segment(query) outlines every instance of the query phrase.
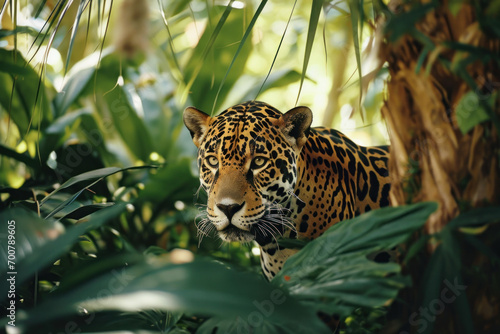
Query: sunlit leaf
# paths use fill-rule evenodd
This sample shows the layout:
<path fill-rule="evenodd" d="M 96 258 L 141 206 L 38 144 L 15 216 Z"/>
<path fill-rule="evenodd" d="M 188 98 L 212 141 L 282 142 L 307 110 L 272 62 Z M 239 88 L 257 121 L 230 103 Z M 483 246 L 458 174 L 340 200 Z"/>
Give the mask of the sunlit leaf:
<path fill-rule="evenodd" d="M 69 70 L 68 69 L 73 48 L 82 15 L 84 11 L 89 4 L 92 0 L 81 0 L 76 14 L 72 29 L 71 30 L 71 35 L 68 49 L 66 59 L 65 69 L 64 73 L 65 73 Z"/>
<path fill-rule="evenodd" d="M 209 77 L 212 77 L 216 72 L 214 67 L 206 66 L 207 58 L 209 54 L 214 52 L 215 44 L 220 33 L 223 28 L 230 33 L 233 33 L 236 27 L 227 27 L 225 24 L 233 8 L 232 4 L 235 0 L 230 0 L 230 1 L 225 8 L 216 26 L 211 30 L 211 25 L 208 26 L 197 45 L 185 70 L 186 77 L 190 79 L 189 80 L 185 87 L 182 87 L 181 95 L 181 104 L 183 104 L 188 97 L 188 95 L 193 86 L 205 95 L 207 91 L 207 87 L 198 87 L 198 85 L 194 86 L 196 80 L 201 71 L 205 68 L 209 73 Z M 200 106 L 196 98 L 193 98 L 191 93 L 191 97 L 195 102 L 198 108 L 209 110 L 207 107 Z M 238 27 L 242 26 L 238 20 Z M 207 82 L 206 80 L 202 80 L 202 82 Z"/>
<path fill-rule="evenodd" d="M 298 103 L 303 84 L 305 78 L 307 73 L 307 69 L 309 62 L 316 33 L 317 28 L 319 23 L 319 16 L 320 16 L 323 4 L 323 0 L 313 0 L 311 7 L 311 13 L 309 17 L 309 21 L 307 37 L 306 45 L 305 49 L 304 58 L 302 69 L 302 75 L 300 83 L 299 91 L 297 95 L 296 103 Z"/>
<path fill-rule="evenodd" d="M 238 57 L 244 46 L 246 41 L 250 35 L 256 22 L 267 3 L 267 0 L 262 0 L 259 5 L 247 28 L 246 29 L 244 34 L 241 40 L 230 64 L 220 84 L 213 103 L 212 114 L 214 113 L 218 98 L 222 90 L 230 72 Z"/>
<path fill-rule="evenodd" d="M 361 105 L 363 91 L 362 82 L 362 76 L 363 78 L 361 63 L 361 50 L 359 42 L 361 37 L 362 27 L 361 27 L 363 23 L 362 19 L 363 15 L 363 11 L 362 4 L 360 7 L 358 0 L 352 0 L 349 2 L 351 13 L 351 23 L 353 38 L 355 57 L 356 57 L 357 71 L 360 84 L 359 85 L 359 92 L 358 105 Z M 365 117 L 363 109 L 362 108 L 360 114 L 363 122 Z"/>

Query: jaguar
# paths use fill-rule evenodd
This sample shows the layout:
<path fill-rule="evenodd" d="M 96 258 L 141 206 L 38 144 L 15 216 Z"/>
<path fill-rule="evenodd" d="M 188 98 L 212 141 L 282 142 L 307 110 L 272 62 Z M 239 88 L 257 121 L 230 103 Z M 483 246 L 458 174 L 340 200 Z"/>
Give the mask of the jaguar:
<path fill-rule="evenodd" d="M 385 146 L 371 147 L 359 146 L 339 131 L 322 127 L 311 128 L 312 112 L 308 107 L 300 106 L 283 113 L 264 102 L 250 101 L 229 108 L 217 116 L 212 117 L 193 107 L 186 108 L 183 114 L 183 120 L 198 150 L 197 160 L 201 187 L 207 192 L 206 217 L 198 226 L 202 232 L 212 228 L 224 242 L 257 242 L 261 251 L 261 265 L 264 275 L 270 280 L 281 270 L 285 261 L 297 250 L 278 245 L 278 237 L 308 239 L 317 238 L 334 224 L 371 210 L 389 205 L 390 183 L 388 169 L 389 148 Z"/>

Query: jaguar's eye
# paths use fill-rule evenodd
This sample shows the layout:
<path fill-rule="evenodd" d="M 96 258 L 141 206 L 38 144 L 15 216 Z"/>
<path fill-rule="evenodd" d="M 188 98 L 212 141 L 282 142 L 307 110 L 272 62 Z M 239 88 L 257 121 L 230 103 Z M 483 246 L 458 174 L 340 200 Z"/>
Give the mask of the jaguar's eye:
<path fill-rule="evenodd" d="M 259 169 L 263 167 L 267 163 L 268 159 L 264 157 L 256 157 L 252 160 L 250 168 L 253 170 Z"/>
<path fill-rule="evenodd" d="M 205 158 L 206 163 L 212 168 L 218 168 L 219 163 L 217 157 L 213 155 L 212 155 Z"/>

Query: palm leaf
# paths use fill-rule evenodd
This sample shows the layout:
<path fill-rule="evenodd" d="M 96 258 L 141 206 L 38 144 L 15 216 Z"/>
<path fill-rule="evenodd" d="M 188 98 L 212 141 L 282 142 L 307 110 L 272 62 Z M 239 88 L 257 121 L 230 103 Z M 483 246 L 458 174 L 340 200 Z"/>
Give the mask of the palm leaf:
<path fill-rule="evenodd" d="M 297 95 L 296 104 L 298 103 L 300 95 L 306 75 L 312 49 L 316 32 L 317 27 L 319 22 L 319 18 L 323 4 L 323 0 L 313 0 L 311 7 L 311 11 L 309 23 L 304 59 L 302 70 L 302 75 L 299 88 L 299 91 Z"/>
<path fill-rule="evenodd" d="M 232 5 L 235 0 L 230 0 L 229 4 L 226 6 L 224 11 L 216 26 L 211 35 L 208 42 L 203 51 L 200 58 L 196 63 L 192 72 L 191 77 L 186 86 L 182 88 L 181 92 L 180 104 L 183 105 L 187 99 L 190 90 L 203 66 L 209 53 L 210 53 L 214 44 L 232 9 Z"/>
<path fill-rule="evenodd" d="M 267 0 L 262 0 L 254 15 L 251 20 L 249 25 L 246 30 L 243 37 L 239 43 L 238 49 L 234 55 L 232 60 L 219 86 L 219 88 L 216 94 L 213 105 L 211 114 L 214 114 L 217 101 L 220 93 L 228 76 L 228 75 L 232 68 L 246 41 L 250 35 L 256 22 L 262 11 L 267 3 Z"/>
<path fill-rule="evenodd" d="M 268 81 L 269 77 L 271 74 L 278 55 L 280 50 L 287 31 L 297 3 L 297 0 L 295 0 L 291 11 L 286 25 L 281 37 L 279 44 L 276 51 L 272 62 L 268 72 L 260 87 L 255 96 L 254 99 L 257 99 L 260 94 Z M 302 74 L 301 76 L 301 81 L 302 79 Z"/>

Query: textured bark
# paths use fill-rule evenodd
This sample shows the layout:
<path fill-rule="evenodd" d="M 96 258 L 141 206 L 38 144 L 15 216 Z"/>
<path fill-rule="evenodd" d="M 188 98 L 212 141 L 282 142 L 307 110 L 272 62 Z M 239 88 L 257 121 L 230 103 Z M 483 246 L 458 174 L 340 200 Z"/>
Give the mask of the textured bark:
<path fill-rule="evenodd" d="M 424 201 L 437 201 L 440 205 L 439 209 L 427 222 L 426 229 L 428 233 L 438 232 L 451 219 L 459 213 L 461 203 L 468 203 L 472 208 L 499 202 L 499 185 L 498 162 L 499 146 L 497 130 L 490 121 L 481 123 L 468 133 L 462 134 L 457 124 L 456 113 L 458 103 L 471 89 L 465 81 L 452 73 L 435 58 L 439 57 L 452 61 L 460 57 L 466 57 L 466 53 L 447 48 L 443 43 L 447 41 L 454 41 L 484 48 L 498 54 L 500 49 L 500 41 L 490 39 L 484 35 L 475 19 L 473 7 L 464 4 L 456 16 L 452 15 L 445 4 L 436 10 L 429 12 L 417 26 L 418 30 L 431 39 L 437 46 L 426 58 L 420 71 L 416 73 L 417 63 L 423 49 L 422 45 L 407 34 L 394 44 L 385 44 L 380 57 L 388 61 L 391 78 L 388 84 L 388 97 L 382 109 L 382 113 L 387 122 L 392 146 L 390 171 L 394 179 L 391 195 L 393 205 Z M 486 63 L 474 62 L 467 67 L 467 71 L 480 89 L 476 92 L 479 100 L 489 98 L 491 93 L 500 87 L 500 71 L 494 62 Z M 498 98 L 493 108 L 496 115 L 500 115 Z M 478 106 L 471 103 L 469 112 L 473 113 Z M 431 70 L 426 73 L 427 65 Z"/>
<path fill-rule="evenodd" d="M 472 91 L 469 83 L 448 69 L 438 58 L 454 63 L 469 56 L 468 52 L 454 50 L 444 43 L 452 41 L 482 48 L 499 57 L 500 51 L 500 41 L 487 36 L 478 23 L 474 7 L 464 2 L 455 16 L 450 11 L 446 0 L 437 9 L 429 11 L 417 25 L 417 30 L 430 39 L 437 46 L 424 59 L 421 69 L 416 71 L 424 46 L 410 35 L 405 35 L 395 43 L 385 42 L 381 49 L 380 58 L 388 62 L 390 79 L 387 85 L 388 95 L 381 112 L 387 123 L 391 142 L 390 173 L 393 179 L 390 195 L 392 206 L 424 201 L 435 201 L 439 203 L 439 208 L 426 223 L 425 233 L 432 234 L 438 232 L 464 209 L 500 204 L 500 193 L 499 159 L 500 153 L 498 129 L 491 120 L 481 123 L 465 134 L 460 131 L 457 121 L 457 107 L 464 96 L 473 91 L 475 98 L 460 112 L 473 113 L 478 111 L 478 101 L 484 101 L 500 90 L 500 71 L 496 61 L 476 61 L 467 65 L 466 71 L 478 87 Z M 483 333 L 494 333 L 500 326 L 500 302 L 495 285 L 498 270 L 485 255 L 471 248 L 462 250 L 462 268 L 470 266 L 481 268 L 485 272 L 469 278 L 467 294 L 476 331 Z M 459 328 L 452 308 L 448 307 L 437 319 L 435 332 L 459 333 L 464 330 Z M 420 293 L 422 273 L 428 263 L 422 261 L 419 268 L 410 268 L 415 284 L 406 301 L 414 307 L 409 312 L 416 311 L 415 302 Z M 478 232 L 483 242 L 489 246 L 498 248 L 493 240 L 498 233 L 497 226 L 489 226 L 487 233 Z M 398 1 L 391 1 L 389 7 L 396 12 L 408 12 L 412 5 L 403 5 Z M 500 103 L 497 95 L 492 107 L 494 115 L 500 118 Z M 435 245 L 429 243 L 429 254 Z"/>

